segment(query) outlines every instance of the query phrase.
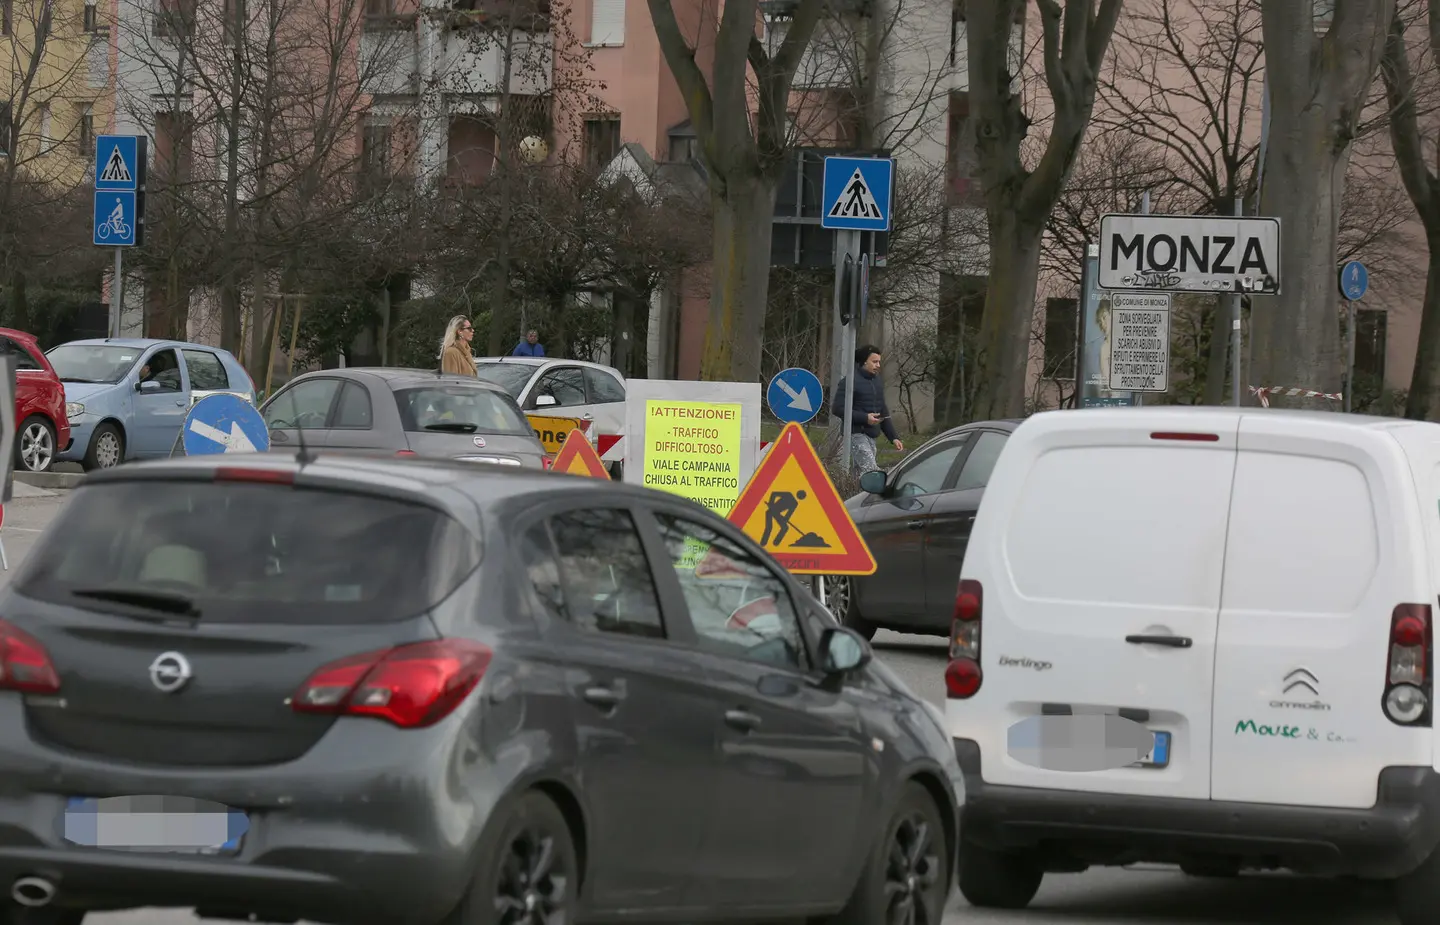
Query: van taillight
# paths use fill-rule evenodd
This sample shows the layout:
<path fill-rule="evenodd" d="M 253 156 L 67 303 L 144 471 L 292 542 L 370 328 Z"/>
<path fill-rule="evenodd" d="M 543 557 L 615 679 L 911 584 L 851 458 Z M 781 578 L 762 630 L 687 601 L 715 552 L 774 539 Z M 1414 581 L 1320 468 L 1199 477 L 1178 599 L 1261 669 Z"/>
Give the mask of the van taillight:
<path fill-rule="evenodd" d="M 442 639 L 356 655 L 321 667 L 290 697 L 290 706 L 297 712 L 377 717 L 404 728 L 430 726 L 449 715 L 479 684 L 491 660 L 493 650 L 480 643 L 462 639 Z"/>
<path fill-rule="evenodd" d="M 0 620 L 0 688 L 26 693 L 45 694 L 59 693 L 60 688 L 58 675 L 47 651 L 38 640 L 8 622 Z"/>
<path fill-rule="evenodd" d="M 1382 703 L 1384 711 L 1391 721 L 1404 726 L 1431 726 L 1430 704 L 1432 691 L 1431 668 L 1433 635 L 1431 606 L 1425 604 L 1399 604 L 1392 611 L 1385 690 Z"/>
<path fill-rule="evenodd" d="M 983 589 L 980 582 L 972 579 L 962 579 L 959 584 L 954 607 L 949 653 L 950 659 L 945 671 L 947 697 L 954 699 L 966 699 L 977 693 L 983 680 L 980 664 L 980 640 L 983 605 Z"/>

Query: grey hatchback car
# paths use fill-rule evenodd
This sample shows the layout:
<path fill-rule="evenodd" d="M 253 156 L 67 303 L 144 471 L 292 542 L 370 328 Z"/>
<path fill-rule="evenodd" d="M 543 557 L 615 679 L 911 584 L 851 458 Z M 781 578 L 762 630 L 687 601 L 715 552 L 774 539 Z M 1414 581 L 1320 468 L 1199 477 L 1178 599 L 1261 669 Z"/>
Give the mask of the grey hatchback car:
<path fill-rule="evenodd" d="M 499 386 L 481 380 L 414 369 L 380 368 L 348 368 L 317 371 L 301 375 L 276 392 L 260 409 L 270 431 L 272 452 L 294 453 L 299 446 L 330 452 L 442 457 L 535 469 L 544 468 L 545 450 L 513 398 Z"/>
<path fill-rule="evenodd" d="M 89 910 L 192 906 L 202 917 L 381 925 L 554 925 L 613 920 L 705 922 L 801 918 L 854 925 L 938 925 L 951 887 L 964 782 L 939 710 L 921 700 L 740 531 L 698 506 L 668 493 L 562 474 L 440 460 L 267 454 L 182 457 L 91 474 L 0 596 L 0 896 L 9 896 L 8 921 L 76 925 Z"/>

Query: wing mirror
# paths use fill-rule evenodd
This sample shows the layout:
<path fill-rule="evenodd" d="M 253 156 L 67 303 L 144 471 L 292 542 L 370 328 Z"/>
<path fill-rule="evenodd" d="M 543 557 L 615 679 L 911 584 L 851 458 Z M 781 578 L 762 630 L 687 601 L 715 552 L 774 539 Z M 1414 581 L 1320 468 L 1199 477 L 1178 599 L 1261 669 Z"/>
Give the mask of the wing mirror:
<path fill-rule="evenodd" d="M 558 400 L 552 395 L 542 394 L 535 397 L 535 403 L 536 407 L 552 407 L 558 405 Z"/>
<path fill-rule="evenodd" d="M 832 627 L 825 630 L 820 641 L 821 668 L 828 675 L 839 675 L 862 668 L 871 661 L 873 653 L 867 641 L 855 631 L 845 627 Z"/>
<path fill-rule="evenodd" d="M 884 494 L 887 481 L 886 473 L 878 470 L 873 470 L 863 474 L 860 479 L 860 485 L 863 490 L 871 494 L 880 495 Z"/>
<path fill-rule="evenodd" d="M 158 392 L 162 388 L 161 383 L 153 380 L 137 382 L 135 389 L 138 392 Z"/>

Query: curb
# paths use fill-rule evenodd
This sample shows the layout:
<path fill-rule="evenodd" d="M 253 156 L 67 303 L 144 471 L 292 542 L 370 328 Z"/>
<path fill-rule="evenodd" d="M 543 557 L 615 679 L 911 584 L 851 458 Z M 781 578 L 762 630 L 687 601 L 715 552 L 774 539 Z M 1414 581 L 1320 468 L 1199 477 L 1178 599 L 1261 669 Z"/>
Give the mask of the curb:
<path fill-rule="evenodd" d="M 84 480 L 84 473 L 62 472 L 43 472 L 37 473 L 16 471 L 15 480 L 36 487 L 50 489 L 72 489 L 78 487 Z"/>

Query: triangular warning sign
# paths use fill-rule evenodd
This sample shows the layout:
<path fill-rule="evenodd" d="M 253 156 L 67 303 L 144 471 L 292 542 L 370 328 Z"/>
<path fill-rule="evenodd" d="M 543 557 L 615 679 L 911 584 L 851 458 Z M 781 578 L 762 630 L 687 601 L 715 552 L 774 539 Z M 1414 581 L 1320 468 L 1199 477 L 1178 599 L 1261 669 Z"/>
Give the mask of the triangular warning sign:
<path fill-rule="evenodd" d="M 790 422 L 774 442 L 727 517 L 787 569 L 794 574 L 841 574 L 870 575 L 876 571 L 876 563 L 823 467 L 814 448 L 799 425 Z"/>
<path fill-rule="evenodd" d="M 829 218 L 837 218 L 873 220 L 882 220 L 884 216 L 860 169 L 858 167 L 854 172 L 830 210 Z"/>
<path fill-rule="evenodd" d="M 606 479 L 610 478 L 602 460 L 579 429 L 571 429 L 550 468 L 554 471 L 577 475 Z"/>
<path fill-rule="evenodd" d="M 129 183 L 134 181 L 121 153 L 118 144 L 112 151 L 99 178 L 103 182 L 118 182 Z"/>

